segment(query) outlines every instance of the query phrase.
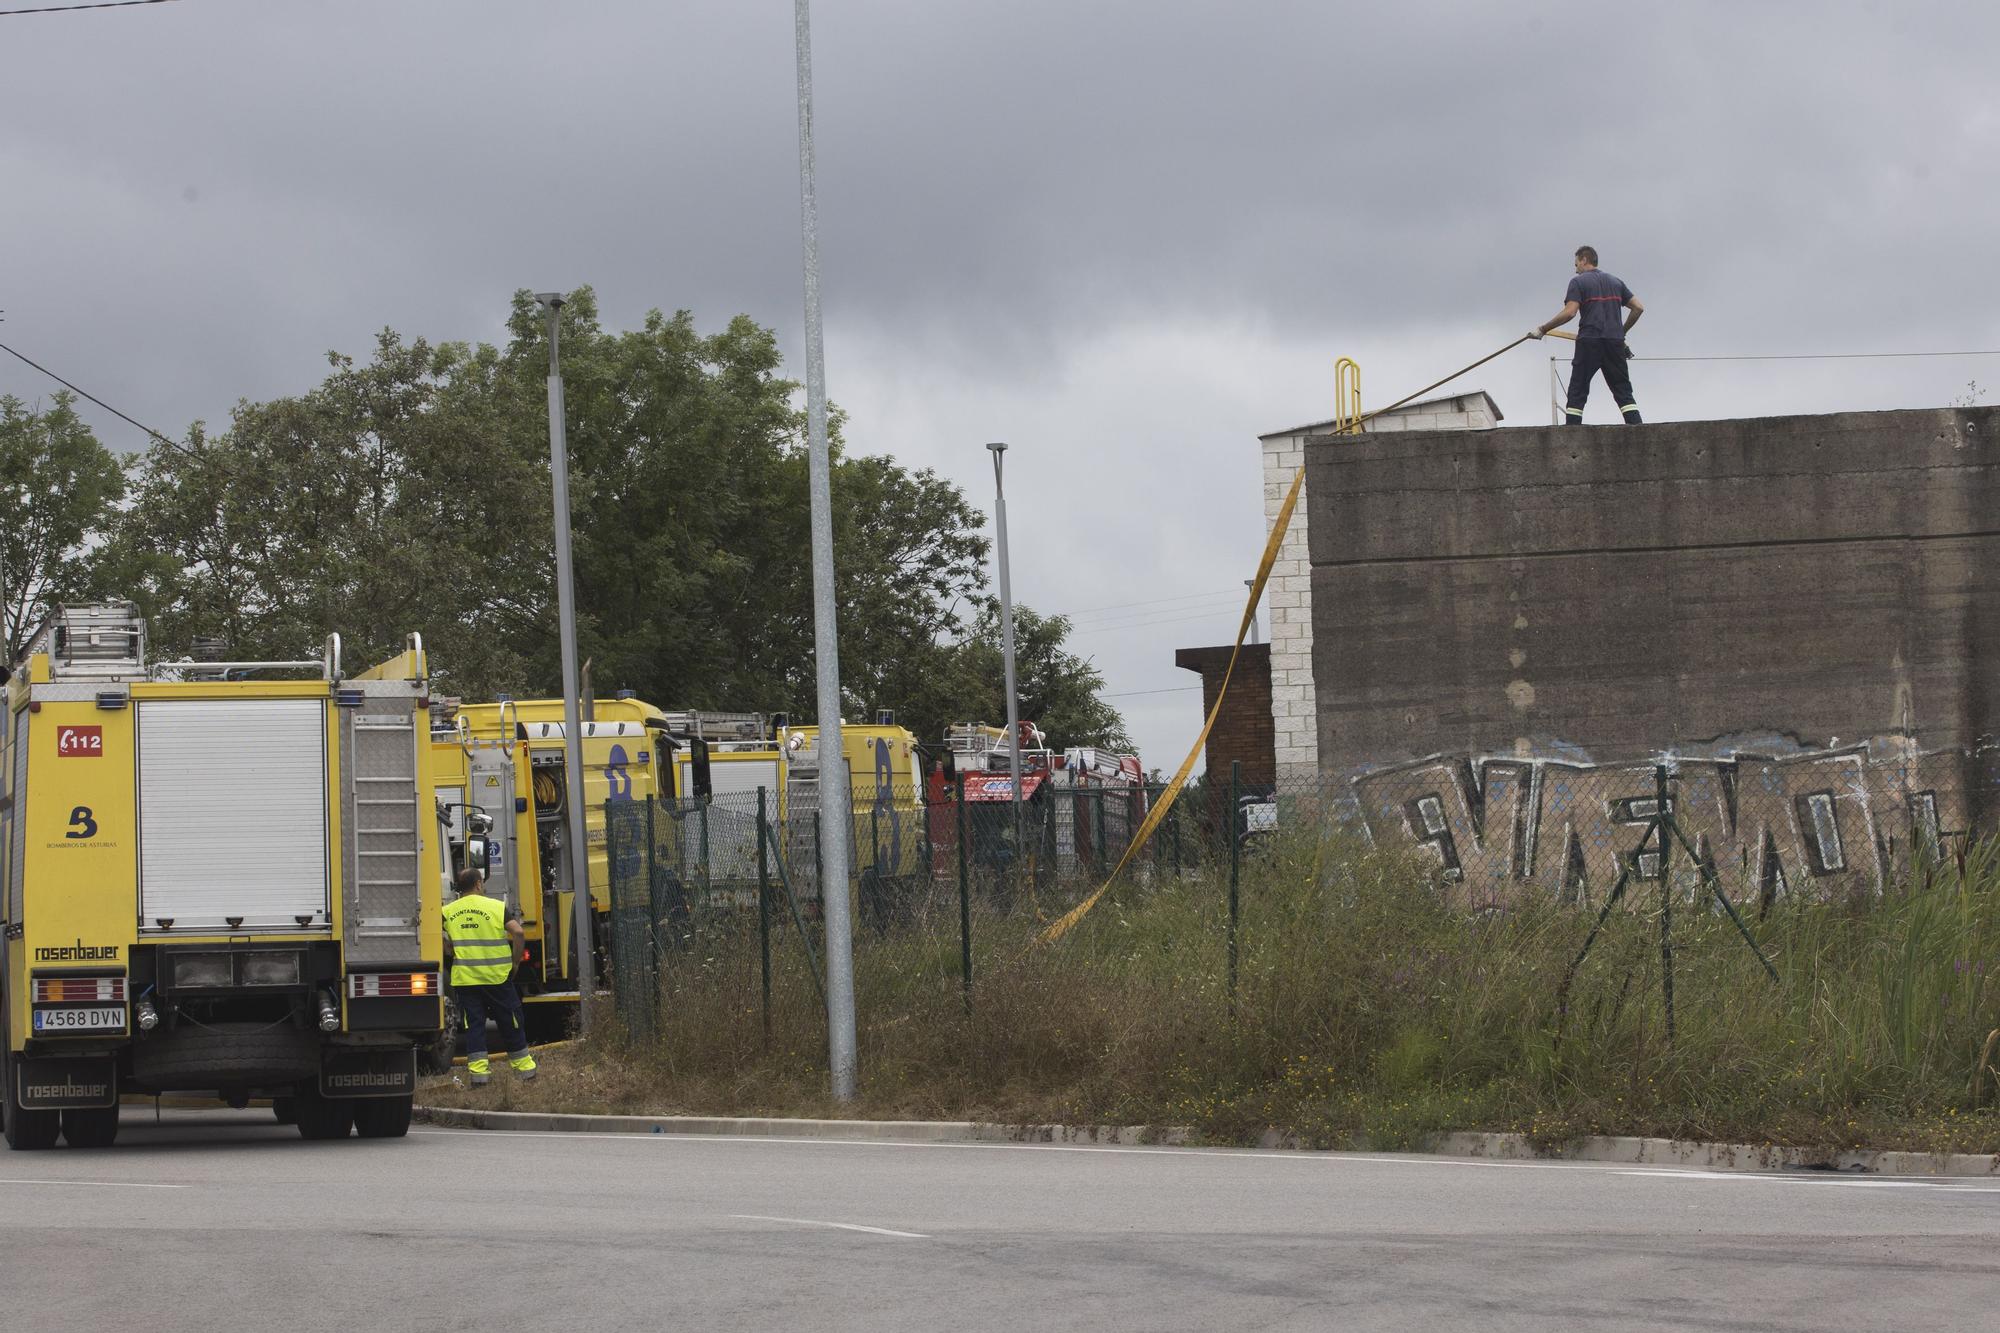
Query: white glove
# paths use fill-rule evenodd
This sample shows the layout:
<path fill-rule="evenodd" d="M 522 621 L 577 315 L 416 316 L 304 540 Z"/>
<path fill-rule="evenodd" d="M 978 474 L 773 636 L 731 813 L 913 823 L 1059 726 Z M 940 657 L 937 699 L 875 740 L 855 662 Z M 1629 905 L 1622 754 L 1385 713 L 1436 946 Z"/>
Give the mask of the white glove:
<path fill-rule="evenodd" d="M 1543 330 L 1539 327 L 1535 327 L 1530 330 L 1527 335 L 1530 339 L 1540 340 L 1545 336 Z"/>

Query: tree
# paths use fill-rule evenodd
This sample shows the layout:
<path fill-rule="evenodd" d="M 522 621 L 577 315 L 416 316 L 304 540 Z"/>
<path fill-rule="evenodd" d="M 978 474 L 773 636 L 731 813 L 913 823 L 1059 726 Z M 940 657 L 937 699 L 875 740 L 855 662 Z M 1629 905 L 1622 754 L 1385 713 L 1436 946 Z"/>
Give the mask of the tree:
<path fill-rule="evenodd" d="M 782 377 L 775 335 L 742 316 L 711 337 L 699 334 L 689 313 L 651 314 L 637 331 L 608 334 L 597 325 L 594 301 L 586 288 L 564 304 L 561 331 L 576 532 L 578 603 L 589 615 L 578 636 L 598 686 L 624 686 L 666 706 L 785 711 L 796 720 L 813 720 L 815 698 L 805 422 L 791 381 Z M 984 583 L 983 519 L 958 489 L 929 471 L 909 471 L 884 458 L 848 455 L 837 413 L 833 423 L 832 497 L 845 707 L 850 716 L 898 701 L 965 630 Z M 516 299 L 511 352 L 526 376 L 546 373 L 545 318 L 524 296 Z"/>
<path fill-rule="evenodd" d="M 1103 677 L 1094 665 L 1064 648 L 1071 622 L 1059 615 L 1042 616 L 1026 606 L 1015 606 L 1017 695 L 1019 717 L 1037 723 L 1054 747 L 1091 746 L 1130 751 L 1132 744 L 1119 711 L 1102 700 Z M 925 741 L 935 741 L 949 722 L 1003 723 L 1006 715 L 1004 655 L 998 606 L 990 601 L 984 604 L 974 632 L 946 653 L 944 665 L 906 705 L 905 720 Z"/>
<path fill-rule="evenodd" d="M 506 348 L 407 341 L 385 329 L 367 365 L 333 354 L 327 380 L 302 396 L 236 407 L 228 432 L 153 449 L 113 545 L 114 563 L 155 621 L 155 642 L 179 652 L 197 635 L 222 635 L 233 657 L 314 656 L 328 630 L 342 631 L 354 664 L 396 651 L 408 629 L 424 633 L 442 688 L 470 697 L 553 694 L 559 682 L 552 574 L 546 404 L 547 317 L 526 291 L 515 294 Z M 685 310 L 619 333 L 600 328 L 593 293 L 581 288 L 560 309 L 579 641 L 599 694 L 625 687 L 662 706 L 781 712 L 812 721 L 815 678 L 804 418 L 771 332 L 742 317 L 705 336 Z M 1002 689 L 980 514 L 957 487 L 933 473 L 847 452 L 835 414 L 832 488 L 845 709 L 852 718 L 875 706 L 897 709 L 928 740 L 948 722 L 990 715 Z M 1123 735 L 1116 714 L 1096 703 L 1097 672 L 1060 649 L 1067 622 L 1022 615 L 1023 696 L 1074 745 Z"/>
<path fill-rule="evenodd" d="M 509 388 L 490 350 L 404 341 L 385 330 L 368 366 L 334 355 L 328 380 L 304 396 L 236 407 L 229 432 L 211 437 L 197 425 L 186 447 L 155 443 L 113 544 L 112 562 L 131 582 L 150 617 L 162 656 L 185 650 L 195 635 L 221 636 L 234 658 L 316 657 L 328 632 L 342 632 L 347 663 L 362 665 L 399 651 L 407 631 L 422 630 L 449 686 L 477 695 L 511 684 L 525 672 L 505 625 L 538 620 L 545 590 L 546 478 L 509 424 Z"/>
<path fill-rule="evenodd" d="M 14 396 L 0 396 L 0 640 L 4 640 L 4 660 L 10 660 L 48 608 L 61 600 L 89 595 L 103 532 L 127 488 L 123 469 L 73 410 L 74 396 L 64 391 L 55 395 L 46 411 L 35 409 Z"/>

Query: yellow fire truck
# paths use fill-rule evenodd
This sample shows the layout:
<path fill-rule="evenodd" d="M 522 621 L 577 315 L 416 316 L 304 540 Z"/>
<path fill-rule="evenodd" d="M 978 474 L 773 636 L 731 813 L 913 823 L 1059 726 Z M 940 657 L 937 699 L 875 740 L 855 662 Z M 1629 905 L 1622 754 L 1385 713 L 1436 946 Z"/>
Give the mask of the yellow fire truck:
<path fill-rule="evenodd" d="M 710 905 L 755 905 L 757 877 L 756 793 L 762 788 L 774 841 L 769 860 L 803 904 L 818 904 L 821 789 L 820 729 L 753 714 L 669 713 L 665 716 L 682 745 L 672 754 L 679 790 L 705 793 L 710 799 L 683 813 L 678 838 L 659 838 L 660 850 L 675 857 L 674 873 L 685 883 L 699 886 Z M 900 912 L 925 875 L 925 792 L 917 738 L 884 709 L 869 723 L 843 723 L 842 746 L 848 769 L 853 889 L 865 920 L 884 921 Z"/>
<path fill-rule="evenodd" d="M 464 864 L 467 843 L 476 843 L 490 892 L 518 912 L 527 937 L 516 975 L 533 1038 L 558 1036 L 570 1020 L 577 998 L 574 896 L 567 840 L 564 712 L 562 700 L 505 701 L 440 708 L 431 732 L 439 795 L 448 816 L 454 864 Z M 635 699 L 593 700 L 581 739 L 589 890 L 597 937 L 590 944 L 603 976 L 601 956 L 610 901 L 604 810 L 607 797 L 645 802 L 658 793 L 673 793 L 672 741 L 665 714 Z"/>
<path fill-rule="evenodd" d="M 761 714 L 663 710 L 628 695 L 587 702 L 581 739 L 589 888 L 596 936 L 591 945 L 601 978 L 612 898 L 604 812 L 607 800 L 677 799 L 675 813 L 633 827 L 654 830 L 654 857 L 628 845 L 618 853 L 717 902 L 756 903 L 754 792 L 764 787 L 780 860 L 802 901 L 818 901 L 815 824 L 818 808 L 817 727 L 791 727 Z M 463 864 L 466 844 L 477 840 L 488 877 L 488 890 L 518 910 L 527 939 L 517 976 L 532 1035 L 541 1040 L 561 1033 L 577 1001 L 573 902 L 567 838 L 563 702 L 556 698 L 473 704 L 439 703 L 432 734 L 439 795 L 450 818 L 454 864 Z M 877 886 L 901 883 L 923 872 L 921 779 L 915 737 L 885 713 L 872 725 L 848 725 L 842 736 L 851 774 L 856 878 L 866 905 L 883 897 Z M 667 901 L 686 902 L 672 890 Z"/>
<path fill-rule="evenodd" d="M 439 1035 L 443 842 L 433 791 L 425 654 L 415 634 L 394 661 L 348 676 L 336 634 L 318 661 L 147 663 L 144 620 L 129 602 L 60 608 L 6 673 L 0 740 L 0 1069 L 5 1139 L 15 1149 L 109 1145 L 117 1135 L 120 1094 L 200 1091 L 239 1105 L 263 1096 L 308 1139 L 404 1135 L 415 1089 L 415 1049 Z"/>

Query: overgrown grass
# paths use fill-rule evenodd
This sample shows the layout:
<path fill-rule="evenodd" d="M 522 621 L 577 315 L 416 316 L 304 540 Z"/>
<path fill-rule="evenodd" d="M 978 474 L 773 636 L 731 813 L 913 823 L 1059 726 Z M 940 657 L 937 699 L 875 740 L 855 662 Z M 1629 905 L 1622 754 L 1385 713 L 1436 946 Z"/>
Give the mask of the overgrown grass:
<path fill-rule="evenodd" d="M 1679 897 L 1673 913 L 1674 1038 L 1665 1029 L 1658 885 L 1644 885 L 1608 923 L 1565 991 L 1564 978 L 1595 917 L 1546 902 L 1469 915 L 1419 859 L 1295 833 L 1244 865 L 1239 980 L 1233 1004 L 1227 983 L 1225 886 L 1213 874 L 1122 888 L 1057 945 L 1036 945 L 1037 914 L 977 912 L 972 1006 L 962 998 L 955 899 L 924 908 L 909 926 L 856 939 L 862 1115 L 1191 1127 L 1215 1142 L 1254 1143 L 1270 1131 L 1319 1145 L 1419 1146 L 1432 1133 L 1460 1129 L 1520 1130 L 1547 1144 L 1586 1134 L 1637 1134 L 1806 1146 L 2000 1152 L 1995 1075 L 1974 1073 L 1984 1042 L 2000 1022 L 2000 849 L 1981 845 L 1963 863 L 1925 869 L 1871 903 L 1786 901 L 1749 925 L 1781 976 L 1774 985 L 1726 916 Z M 657 1034 L 634 1042 L 611 1021 L 536 1086 L 480 1093 L 501 1106 L 708 1114 L 853 1115 L 828 1099 L 822 1009 L 794 931 L 777 933 L 771 1036 L 762 1029 L 755 918 L 702 931 L 694 948 L 667 961 Z"/>

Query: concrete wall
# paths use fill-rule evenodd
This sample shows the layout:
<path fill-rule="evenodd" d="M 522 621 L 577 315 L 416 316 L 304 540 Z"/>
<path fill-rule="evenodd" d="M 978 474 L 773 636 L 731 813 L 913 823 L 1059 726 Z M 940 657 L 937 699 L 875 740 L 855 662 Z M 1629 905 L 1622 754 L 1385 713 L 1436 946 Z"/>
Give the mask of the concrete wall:
<path fill-rule="evenodd" d="M 1295 783 L 1313 778 L 1319 769 L 1311 578 L 1308 555 L 1310 516 L 1309 498 L 1303 494 L 1267 585 L 1264 603 L 1270 628 L 1271 710 L 1278 781 Z M 1497 409 L 1482 391 L 1413 404 L 1368 422 L 1366 433 L 1397 433 L 1413 430 L 1487 430 L 1498 424 Z M 1260 437 L 1267 531 L 1311 443 L 1329 438 L 1325 423 Z"/>
<path fill-rule="evenodd" d="M 1871 838 L 1889 839 L 1927 791 L 1986 782 L 2000 711 L 2000 407 L 1604 427 L 1409 434 L 1307 446 L 1318 767 L 1338 784 L 1444 756 L 1462 777 L 1427 779 L 1442 802 L 1477 812 L 1495 775 L 1526 801 L 1528 778 L 1554 764 L 1569 772 L 1668 754 L 1724 764 L 1734 793 L 1742 764 L 1773 756 L 1844 762 L 1855 771 L 1842 779 L 1821 765 L 1809 782 Z M 1948 823 L 1974 817 L 1960 802 L 1941 816 Z M 1940 755 L 1960 756 L 1954 775 L 1939 776 Z M 1416 799 L 1401 791 L 1372 815 Z"/>

